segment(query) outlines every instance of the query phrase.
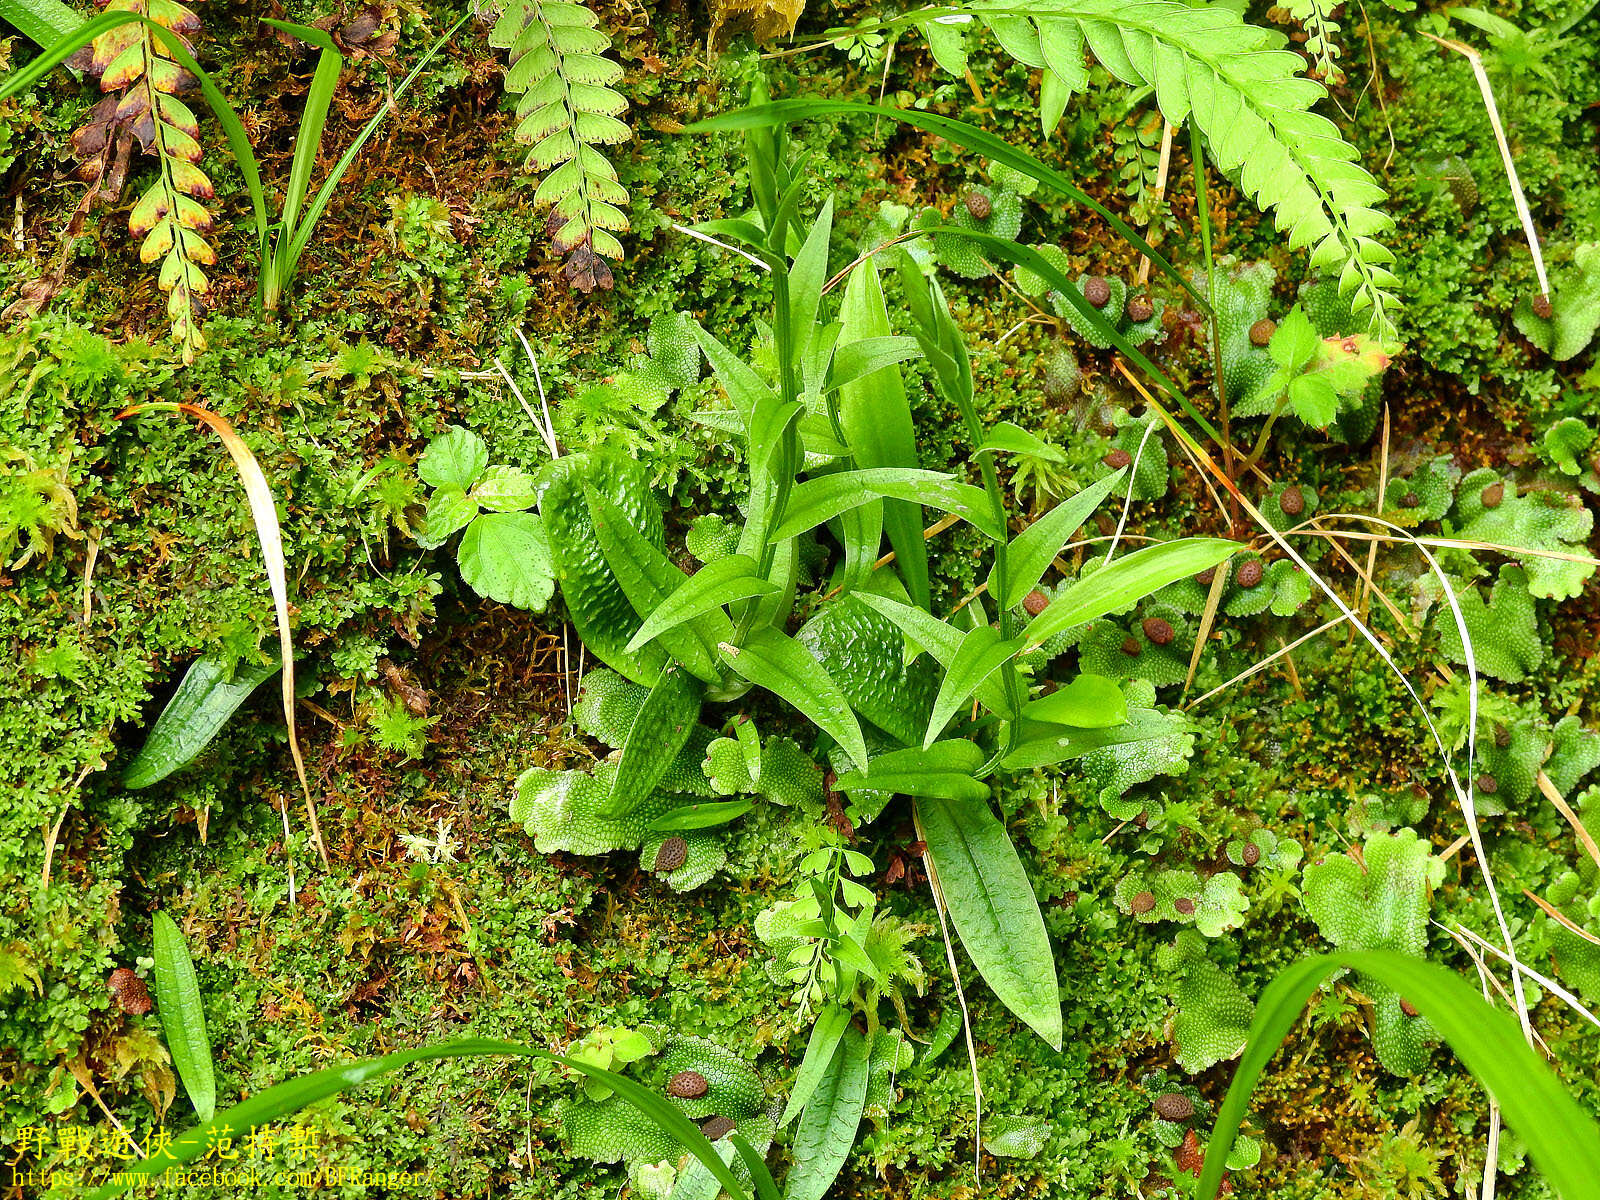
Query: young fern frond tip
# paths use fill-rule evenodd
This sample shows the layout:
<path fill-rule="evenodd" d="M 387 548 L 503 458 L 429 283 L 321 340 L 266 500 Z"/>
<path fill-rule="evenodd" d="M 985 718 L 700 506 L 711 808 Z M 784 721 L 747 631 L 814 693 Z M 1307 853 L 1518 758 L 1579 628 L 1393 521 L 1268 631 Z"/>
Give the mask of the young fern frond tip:
<path fill-rule="evenodd" d="M 491 44 L 509 50 L 510 65 L 504 78 L 507 91 L 518 93 L 516 138 L 533 146 L 527 161 L 530 169 L 545 173 L 535 193 L 535 204 L 552 206 L 547 228 L 555 251 L 568 257 L 563 274 L 583 292 L 612 286 L 612 272 L 605 259 L 620 260 L 624 251 L 615 234 L 629 228 L 623 208 L 629 198 L 614 169 L 597 146 L 627 142 L 632 132 L 619 117 L 627 108 L 627 100 L 612 88 L 624 75 L 621 66 L 603 55 L 611 43 L 592 12 L 572 0 L 511 0 L 489 35 Z"/>

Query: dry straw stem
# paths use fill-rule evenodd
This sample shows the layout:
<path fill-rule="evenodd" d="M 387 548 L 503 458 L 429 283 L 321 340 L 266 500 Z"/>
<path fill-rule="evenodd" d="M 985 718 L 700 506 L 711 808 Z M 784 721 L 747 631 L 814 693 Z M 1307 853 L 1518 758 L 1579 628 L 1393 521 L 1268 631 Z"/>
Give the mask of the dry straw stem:
<path fill-rule="evenodd" d="M 117 414 L 121 420 L 145 411 L 177 411 L 196 418 L 215 432 L 227 450 L 241 479 L 258 537 L 276 614 L 281 664 L 281 693 L 290 749 L 305 802 L 310 830 L 325 870 L 330 866 L 298 741 L 295 712 L 294 657 L 287 596 L 286 561 L 272 490 L 259 463 L 235 428 L 225 418 L 196 404 L 163 402 L 134 405 Z"/>
<path fill-rule="evenodd" d="M 1423 35 L 1441 46 L 1461 54 L 1467 58 L 1476 79 L 1501 156 L 1516 207 L 1531 253 L 1541 294 L 1548 297 L 1550 289 L 1538 236 L 1503 128 L 1491 85 L 1483 65 L 1482 58 L 1477 50 L 1461 42 L 1440 38 L 1423 30 Z"/>

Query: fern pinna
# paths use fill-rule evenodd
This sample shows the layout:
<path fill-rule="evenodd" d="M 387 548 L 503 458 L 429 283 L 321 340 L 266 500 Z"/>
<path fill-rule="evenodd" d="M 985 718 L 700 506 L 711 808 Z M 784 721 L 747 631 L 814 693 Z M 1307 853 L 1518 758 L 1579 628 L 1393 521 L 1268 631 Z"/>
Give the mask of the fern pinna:
<path fill-rule="evenodd" d="M 1193 7 L 1174 0 L 977 0 L 967 5 L 926 8 L 882 24 L 894 27 L 917 26 L 941 67 L 958 75 L 966 70 L 966 35 L 976 22 L 989 29 L 1007 55 L 1042 72 L 1040 107 L 1046 133 L 1055 127 L 1071 95 L 1086 88 L 1085 46 L 1112 76 L 1126 85 L 1153 88 L 1162 113 L 1173 126 L 1192 118 L 1215 161 L 1264 210 L 1274 210 L 1278 228 L 1288 232 L 1290 249 L 1310 249 L 1313 268 L 1336 273 L 1341 293 L 1352 296 L 1352 312 L 1369 311 L 1374 331 L 1388 333 L 1396 278 L 1388 268 L 1394 255 L 1376 239 L 1394 224 L 1376 206 L 1386 195 L 1333 123 L 1310 109 L 1326 95 L 1323 86 L 1301 75 L 1305 60 L 1283 47 L 1283 36 L 1246 24 L 1238 14 L 1222 6 Z"/>
<path fill-rule="evenodd" d="M 178 97 L 197 82 L 173 60 L 163 44 L 143 25 L 132 21 L 103 34 L 92 42 L 92 66 L 107 97 L 92 110 L 90 121 L 73 134 L 74 150 L 82 158 L 104 154 L 130 136 L 157 164 L 156 176 L 129 214 L 129 232 L 141 238 L 140 257 L 147 264 L 160 260 L 159 286 L 167 295 L 172 337 L 179 343 L 186 363 L 205 345 L 198 326 L 209 285 L 203 268 L 214 264 L 217 256 L 205 238 L 213 222 L 204 202 L 213 198 L 213 186 L 198 165 L 202 157 L 196 116 Z M 178 36 L 185 43 L 201 26 L 196 14 L 173 0 L 110 0 L 105 10 L 140 13 Z"/>
<path fill-rule="evenodd" d="M 573 285 L 586 292 L 612 286 L 613 278 L 607 259 L 620 260 L 624 250 L 614 234 L 627 229 L 627 219 L 620 207 L 629 199 L 614 170 L 597 146 L 628 141 L 631 130 L 619 118 L 628 102 L 610 86 L 622 79 L 622 66 L 603 56 L 611 42 L 589 10 L 572 0 L 509 0 L 490 34 L 491 45 L 509 50 L 510 64 L 505 77 L 506 90 L 518 94 L 516 138 L 533 146 L 528 158 L 530 169 L 546 172 L 536 191 L 535 204 L 553 206 L 548 227 L 554 249 L 568 258 L 562 272 Z"/>

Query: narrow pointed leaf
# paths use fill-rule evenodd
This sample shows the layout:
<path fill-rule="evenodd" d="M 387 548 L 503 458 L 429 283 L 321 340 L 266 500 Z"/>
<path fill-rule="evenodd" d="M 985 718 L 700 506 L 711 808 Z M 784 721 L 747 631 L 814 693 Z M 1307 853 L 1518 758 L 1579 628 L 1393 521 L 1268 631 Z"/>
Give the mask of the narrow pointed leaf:
<path fill-rule="evenodd" d="M 785 700 L 837 741 L 857 764 L 867 763 L 867 751 L 860 725 L 837 683 L 803 645 L 773 627 L 759 628 L 739 647 L 724 643 L 719 647 L 726 662 L 743 678 Z"/>
<path fill-rule="evenodd" d="M 661 778 L 671 766 L 691 734 L 699 714 L 704 686 L 678 663 L 666 666 L 646 697 L 627 734 L 613 780 L 611 798 L 599 809 L 602 817 L 619 817 L 650 798 Z"/>
<path fill-rule="evenodd" d="M 991 626 L 984 625 L 970 631 L 964 637 L 942 681 L 924 738 L 924 748 L 930 747 L 954 714 L 986 681 L 1021 649 L 1024 641 L 1020 638 L 1002 640 L 1001 635 Z"/>
<path fill-rule="evenodd" d="M 1148 546 L 1115 561 L 1081 578 L 1064 591 L 1030 622 L 1025 631 L 1029 645 L 1037 645 L 1065 629 L 1118 611 L 1169 584 L 1217 565 L 1241 549 L 1241 543 L 1225 539 L 1191 538 Z"/>
<path fill-rule="evenodd" d="M 987 801 L 990 785 L 974 777 L 985 763 L 985 754 L 975 743 L 962 739 L 948 739 L 925 747 L 911 747 L 881 755 L 872 760 L 867 771 L 855 771 L 840 775 L 835 786 L 842 791 L 868 789 L 914 796 L 953 797 L 976 803 Z"/>
<path fill-rule="evenodd" d="M 206 1030 L 203 1003 L 194 966 L 181 932 L 166 911 L 156 911 L 153 920 L 153 943 L 155 999 L 173 1063 L 199 1118 L 210 1122 L 215 1112 L 216 1091 L 212 1050 Z"/>
<path fill-rule="evenodd" d="M 1081 674 L 1055 691 L 1024 706 L 1022 716 L 1026 720 L 1064 725 L 1080 729 L 1109 729 L 1126 723 L 1128 716 L 1127 704 L 1122 690 L 1113 680 L 1093 674 Z"/>
<path fill-rule="evenodd" d="M 754 596 L 769 594 L 777 590 L 776 585 L 756 575 L 756 563 L 746 555 L 731 555 L 707 565 L 679 585 L 645 620 L 626 648 L 630 654 L 666 631 L 707 614 L 724 605 Z"/>
<path fill-rule="evenodd" d="M 784 1112 L 779 1122 L 780 1127 L 787 1126 L 808 1103 L 824 1075 L 831 1067 L 835 1050 L 850 1023 L 851 1011 L 837 1004 L 830 1004 L 824 1008 L 815 1021 L 805 1054 L 797 1071 Z"/>
<path fill-rule="evenodd" d="M 866 1038 L 852 1026 L 835 1047 L 827 1068 L 801 1115 L 794 1134 L 793 1149 L 794 1164 L 786 1181 L 785 1200 L 823 1200 L 850 1154 L 864 1109 L 869 1076 L 869 1046 Z"/>
<path fill-rule="evenodd" d="M 994 518 L 983 490 L 954 480 L 949 474 L 912 468 L 877 468 L 840 472 L 804 481 L 793 490 L 782 522 L 770 537 L 772 541 L 781 541 L 804 532 L 878 496 L 924 504 L 959 516 L 992 537 L 1003 536 Z"/>
<path fill-rule="evenodd" d="M 999 578 L 999 563 L 992 569 L 989 579 L 989 591 L 1001 608 L 1015 608 L 1039 584 L 1048 568 L 1070 539 L 1126 472 L 1126 468 L 1121 468 L 1058 504 L 1012 539 L 1007 549 L 1005 578 Z"/>

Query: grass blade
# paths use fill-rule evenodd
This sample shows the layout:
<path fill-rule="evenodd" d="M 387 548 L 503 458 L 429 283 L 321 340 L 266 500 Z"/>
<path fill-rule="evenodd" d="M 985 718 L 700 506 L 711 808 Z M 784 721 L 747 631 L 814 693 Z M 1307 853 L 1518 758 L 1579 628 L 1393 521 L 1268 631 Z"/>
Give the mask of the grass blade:
<path fill-rule="evenodd" d="M 1600 1200 L 1600 1178 L 1594 1167 L 1600 1160 L 1600 1128 L 1567 1092 L 1554 1074 L 1525 1042 L 1515 1019 L 1490 1006 L 1466 983 L 1444 968 L 1391 950 L 1324 954 L 1299 961 L 1279 974 L 1261 996 L 1234 1079 L 1218 1115 L 1197 1190 L 1201 1200 L 1216 1196 L 1227 1156 L 1257 1080 L 1291 1030 L 1310 995 L 1338 968 L 1355 969 L 1399 991 L 1432 1025 L 1501 1108 L 1508 1123 L 1521 1135 L 1533 1160 L 1555 1192 L 1567 1200 Z"/>
<path fill-rule="evenodd" d="M 138 1162 L 118 1168 L 116 1180 L 91 1192 L 88 1200 L 111 1200 L 135 1186 L 143 1178 L 158 1176 L 170 1167 L 193 1161 L 206 1153 L 216 1136 L 237 1136 L 240 1130 L 266 1126 L 317 1101 L 358 1086 L 415 1062 L 482 1056 L 524 1057 L 558 1064 L 604 1084 L 702 1162 L 734 1200 L 749 1200 L 748 1192 L 698 1127 L 661 1097 L 634 1080 L 592 1065 L 525 1044 L 486 1039 L 462 1039 L 398 1052 L 303 1075 L 270 1088 L 173 1139 L 167 1147 Z"/>

